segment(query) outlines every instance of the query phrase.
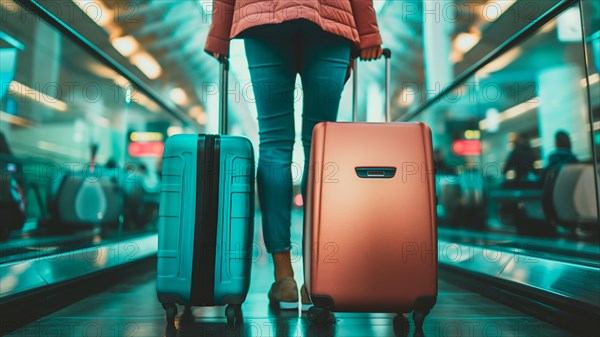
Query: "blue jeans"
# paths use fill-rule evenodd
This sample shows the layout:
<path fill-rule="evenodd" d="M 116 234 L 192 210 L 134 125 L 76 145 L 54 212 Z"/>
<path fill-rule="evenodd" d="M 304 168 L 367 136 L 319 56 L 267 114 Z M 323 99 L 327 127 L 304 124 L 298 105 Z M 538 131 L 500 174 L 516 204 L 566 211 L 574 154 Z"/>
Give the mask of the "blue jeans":
<path fill-rule="evenodd" d="M 296 75 L 300 73 L 303 89 L 302 140 L 305 158 L 301 189 L 304 196 L 313 127 L 319 122 L 336 120 L 342 91 L 350 58 L 351 42 L 344 38 L 325 32 L 318 26 L 306 20 L 295 20 L 277 24 L 254 27 L 244 34 L 245 46 L 258 115 L 259 137 L 259 157 L 257 173 L 257 185 L 262 214 L 263 233 L 267 251 L 273 253 L 291 250 L 290 226 L 293 181 L 297 178 L 292 175 L 292 154 L 295 136 L 294 117 L 294 95 Z M 294 173 L 298 174 L 298 166 L 294 165 Z"/>

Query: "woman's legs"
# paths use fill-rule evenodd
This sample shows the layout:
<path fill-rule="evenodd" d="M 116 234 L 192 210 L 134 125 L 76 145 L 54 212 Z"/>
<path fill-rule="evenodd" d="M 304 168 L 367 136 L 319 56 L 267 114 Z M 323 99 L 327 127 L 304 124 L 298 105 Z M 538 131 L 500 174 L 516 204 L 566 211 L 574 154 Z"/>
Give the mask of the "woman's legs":
<path fill-rule="evenodd" d="M 275 26 L 273 30 L 263 29 L 260 34 L 253 34 L 245 38 L 246 51 L 255 97 L 258 115 L 260 145 L 257 178 L 258 191 L 263 220 L 263 233 L 267 251 L 272 254 L 275 266 L 275 277 L 277 281 L 293 276 L 290 254 L 290 224 L 292 189 L 291 163 L 294 140 L 294 91 L 296 74 L 300 71 L 304 90 L 303 129 L 302 134 L 305 156 L 305 166 L 309 158 L 312 129 L 320 121 L 336 121 L 339 103 L 350 56 L 350 41 L 322 31 L 319 27 L 311 23 L 294 22 Z M 302 181 L 302 191 L 304 195 L 307 170 L 306 168 Z"/>
<path fill-rule="evenodd" d="M 245 46 L 258 114 L 259 134 L 259 157 L 257 175 L 257 185 L 262 214 L 263 233 L 267 251 L 272 254 L 275 266 L 275 277 L 277 281 L 287 277 L 294 277 L 290 257 L 290 224 L 292 189 L 291 162 L 295 135 L 294 130 L 294 92 L 297 69 L 297 47 L 290 36 L 280 31 L 257 36 L 245 38 Z"/>
<path fill-rule="evenodd" d="M 307 29 L 302 37 L 301 75 L 303 88 L 303 106 L 302 139 L 305 157 L 304 168 L 301 190 L 305 198 L 306 180 L 308 174 L 311 142 L 313 129 L 316 124 L 325 121 L 336 121 L 342 92 L 347 71 L 349 65 L 351 44 L 347 39 L 322 31 L 317 26 L 312 29 Z"/>
<path fill-rule="evenodd" d="M 306 182 L 309 168 L 310 151 L 312 139 L 312 132 L 315 125 L 324 121 L 336 121 L 342 92 L 347 71 L 349 65 L 351 44 L 348 40 L 322 31 L 317 26 L 312 29 L 307 29 L 302 37 L 301 74 L 303 89 L 303 107 L 302 140 L 305 158 L 301 189 L 304 200 L 306 200 Z M 301 293 L 302 310 L 308 310 L 311 304 L 303 285 Z"/>

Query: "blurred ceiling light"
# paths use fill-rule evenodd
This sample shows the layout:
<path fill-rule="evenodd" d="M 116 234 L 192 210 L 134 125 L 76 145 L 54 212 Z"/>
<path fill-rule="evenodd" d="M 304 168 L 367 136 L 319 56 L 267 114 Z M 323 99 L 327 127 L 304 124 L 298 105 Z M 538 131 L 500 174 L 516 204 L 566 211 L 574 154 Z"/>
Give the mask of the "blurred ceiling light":
<path fill-rule="evenodd" d="M 126 35 L 128 36 L 123 36 L 112 39 L 111 43 L 116 50 L 124 56 L 128 57 L 134 54 L 140 47 L 139 43 L 132 35 Z"/>
<path fill-rule="evenodd" d="M 108 31 L 109 35 L 109 40 L 117 38 L 121 36 L 125 33 L 121 27 L 115 24 L 111 24 L 110 26 L 105 28 Z"/>
<path fill-rule="evenodd" d="M 202 107 L 202 106 L 197 105 L 192 107 L 188 110 L 189 117 L 196 118 L 202 114 L 206 113 Z"/>
<path fill-rule="evenodd" d="M 176 134 L 181 134 L 183 131 L 182 127 L 178 126 L 169 126 L 167 130 L 167 135 L 170 137 Z"/>
<path fill-rule="evenodd" d="M 516 1 L 517 0 L 489 0 L 488 3 L 493 3 L 501 8 L 502 12 L 503 13 L 511 7 Z"/>
<path fill-rule="evenodd" d="M 477 30 L 473 30 L 467 33 L 468 32 L 459 33 L 454 40 L 454 48 L 460 52 L 465 53 L 471 49 L 480 41 L 481 35 Z"/>
<path fill-rule="evenodd" d="M 115 78 L 116 74 L 113 70 L 102 64 L 95 61 L 87 64 L 87 69 L 95 75 L 104 78 L 108 79 L 112 79 Z"/>
<path fill-rule="evenodd" d="M 162 73 L 162 69 L 161 67 L 154 57 L 153 57 L 148 53 L 143 51 L 134 54 L 130 57 L 131 62 L 139 68 L 148 78 L 153 80 L 158 78 Z"/>
<path fill-rule="evenodd" d="M 499 17 L 506 13 L 506 12 L 517 0 L 489 0 L 483 4 L 483 2 L 478 5 L 476 13 L 479 14 L 480 19 L 488 23 L 496 21 Z"/>
<path fill-rule="evenodd" d="M 24 118 L 13 115 L 3 111 L 0 111 L 0 120 L 11 124 L 23 127 L 29 127 L 35 124 L 31 121 Z"/>
<path fill-rule="evenodd" d="M 191 118 L 195 119 L 198 124 L 201 125 L 205 125 L 207 120 L 207 118 L 206 113 L 202 106 L 198 105 L 196 105 L 189 109 L 188 112 Z"/>
<path fill-rule="evenodd" d="M 461 53 L 456 50 L 451 50 L 449 55 L 448 60 L 451 64 L 455 64 L 463 60 L 463 54 Z"/>
<path fill-rule="evenodd" d="M 540 101 L 538 97 L 535 97 L 528 101 L 521 103 L 510 108 L 499 114 L 498 117 L 497 123 L 503 122 L 510 119 L 517 117 L 535 109 L 540 105 Z M 479 121 L 479 128 L 484 131 L 489 125 L 488 118 Z"/>
<path fill-rule="evenodd" d="M 181 106 L 187 105 L 189 103 L 189 99 L 186 93 L 182 88 L 176 87 L 171 89 L 169 95 L 172 101 Z"/>
<path fill-rule="evenodd" d="M 488 74 L 493 73 L 502 69 L 503 69 L 510 64 L 517 58 L 521 55 L 522 51 L 521 47 L 517 47 L 506 52 L 500 56 L 495 60 L 491 62 L 484 67 L 478 72 L 478 76 L 483 77 L 487 76 Z"/>
<path fill-rule="evenodd" d="M 200 125 L 206 125 L 207 120 L 207 116 L 206 113 L 202 113 L 195 118 L 196 122 Z"/>
<path fill-rule="evenodd" d="M 131 101 L 135 102 L 138 105 L 144 107 L 149 110 L 155 112 L 159 112 L 160 108 L 157 103 L 146 96 L 146 95 L 139 91 L 134 91 L 131 95 Z"/>
<path fill-rule="evenodd" d="M 114 16 L 113 11 L 106 7 L 102 1 L 86 0 L 73 0 L 76 5 L 89 17 L 99 25 L 103 27 L 108 26 L 111 22 Z"/>
<path fill-rule="evenodd" d="M 119 86 L 124 89 L 128 89 L 131 85 L 131 83 L 124 77 L 120 75 L 119 75 L 113 79 L 113 82 Z"/>
<path fill-rule="evenodd" d="M 589 84 L 592 85 L 597 83 L 600 82 L 600 77 L 599 73 L 594 73 L 587 78 L 587 80 L 586 82 L 586 78 L 582 78 L 580 82 L 581 86 L 584 87 L 587 85 L 587 81 L 589 81 Z"/>
<path fill-rule="evenodd" d="M 413 103 L 415 98 L 416 92 L 414 88 L 409 88 L 407 87 L 401 92 L 397 99 L 397 104 L 400 106 L 408 107 L 409 106 Z"/>
<path fill-rule="evenodd" d="M 540 105 L 539 98 L 536 97 L 529 101 L 524 102 L 506 110 L 500 115 L 500 120 L 502 121 L 514 118 L 532 110 L 536 108 Z"/>
<path fill-rule="evenodd" d="M 543 34 L 543 33 L 547 33 L 555 29 L 557 25 L 557 21 L 555 20 L 546 24 L 541 28 L 539 32 Z"/>
<path fill-rule="evenodd" d="M 23 84 L 15 81 L 10 82 L 8 92 L 13 95 L 19 96 L 36 102 L 47 106 L 51 108 L 59 111 L 66 112 L 69 106 L 64 102 L 58 99 L 45 94 L 34 89 L 30 88 Z"/>
<path fill-rule="evenodd" d="M 19 8 L 20 7 L 13 5 L 15 4 L 8 1 L 0 1 L 0 6 L 2 6 L 7 12 L 12 13 L 16 12 Z"/>
<path fill-rule="evenodd" d="M 454 64 L 459 62 L 463 60 L 463 55 L 470 50 L 480 41 L 481 37 L 480 31 L 473 27 L 469 32 L 463 32 L 458 34 L 454 39 L 452 43 L 452 49 L 449 57 L 449 61 Z"/>

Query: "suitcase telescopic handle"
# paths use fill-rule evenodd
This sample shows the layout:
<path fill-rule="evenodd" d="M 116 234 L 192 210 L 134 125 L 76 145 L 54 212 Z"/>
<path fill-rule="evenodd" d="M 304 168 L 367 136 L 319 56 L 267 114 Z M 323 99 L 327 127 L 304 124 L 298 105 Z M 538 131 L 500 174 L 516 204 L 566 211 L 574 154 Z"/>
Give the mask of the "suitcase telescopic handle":
<path fill-rule="evenodd" d="M 227 56 L 221 55 L 219 58 L 220 69 L 219 86 L 219 134 L 226 135 L 228 131 L 228 103 L 227 96 L 228 86 L 229 60 Z"/>
<path fill-rule="evenodd" d="M 390 64 L 391 54 L 391 50 L 388 48 L 384 48 L 382 54 L 385 60 L 385 122 L 390 122 L 391 120 L 390 88 L 391 69 Z M 358 92 L 357 88 L 358 84 L 358 64 L 359 58 L 357 58 L 353 65 L 353 87 L 352 91 L 353 121 L 356 122 L 358 121 Z"/>

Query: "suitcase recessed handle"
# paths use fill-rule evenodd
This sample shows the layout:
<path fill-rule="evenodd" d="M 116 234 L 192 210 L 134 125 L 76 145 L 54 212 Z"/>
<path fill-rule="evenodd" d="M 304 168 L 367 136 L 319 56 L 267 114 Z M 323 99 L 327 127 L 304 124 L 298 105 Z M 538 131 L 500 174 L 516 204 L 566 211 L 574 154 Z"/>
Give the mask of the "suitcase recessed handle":
<path fill-rule="evenodd" d="M 356 167 L 355 170 L 357 175 L 361 178 L 376 178 L 374 179 L 389 178 L 393 178 L 396 172 L 396 167 Z"/>

